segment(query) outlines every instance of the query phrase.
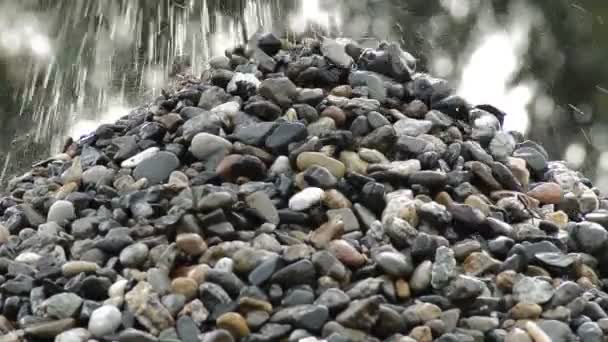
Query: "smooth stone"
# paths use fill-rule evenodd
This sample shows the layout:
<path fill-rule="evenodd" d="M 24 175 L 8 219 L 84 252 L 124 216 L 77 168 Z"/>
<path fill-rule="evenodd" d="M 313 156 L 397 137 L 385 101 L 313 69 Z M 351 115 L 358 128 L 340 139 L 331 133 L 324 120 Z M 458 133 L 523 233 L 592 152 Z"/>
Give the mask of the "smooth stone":
<path fill-rule="evenodd" d="M 239 313 L 229 312 L 222 315 L 217 318 L 216 323 L 217 327 L 229 331 L 235 339 L 240 339 L 250 334 L 250 331 L 246 321 Z"/>
<path fill-rule="evenodd" d="M 312 284 L 316 281 L 315 277 L 316 273 L 314 266 L 310 260 L 304 259 L 288 265 L 274 273 L 271 278 L 271 282 L 276 283 L 285 287 L 289 287 L 302 284 Z"/>
<path fill-rule="evenodd" d="M 527 192 L 527 195 L 538 200 L 544 204 L 559 204 L 561 201 L 563 196 L 561 187 L 555 183 L 549 182 L 547 183 L 542 183 L 536 186 L 531 190 Z"/>
<path fill-rule="evenodd" d="M 539 173 L 545 170 L 547 166 L 547 158 L 541 152 L 534 148 L 530 147 L 520 147 L 513 152 L 513 157 L 518 158 L 524 159 L 532 171 Z"/>
<path fill-rule="evenodd" d="M 63 332 L 55 337 L 55 342 L 86 342 L 92 337 L 91 333 L 87 329 L 83 328 L 74 328 Z"/>
<path fill-rule="evenodd" d="M 307 136 L 307 127 L 303 124 L 299 122 L 280 122 L 277 126 L 265 140 L 265 146 L 272 151 L 281 152 L 287 152 L 288 145 L 292 143 L 304 140 Z"/>
<path fill-rule="evenodd" d="M 194 321 L 191 317 L 187 316 L 182 316 L 177 319 L 176 326 L 177 333 L 180 339 L 185 342 L 196 342 L 200 341 L 198 337 L 199 329 Z"/>
<path fill-rule="evenodd" d="M 159 152 L 161 150 L 157 147 L 151 147 L 122 162 L 121 165 L 122 168 L 133 168 L 135 167 L 144 160 L 153 156 Z"/>
<path fill-rule="evenodd" d="M 258 90 L 260 95 L 261 95 L 277 104 L 283 108 L 289 107 L 298 95 L 298 92 L 296 87 L 290 79 L 286 77 L 279 77 L 275 78 L 269 78 L 261 82 Z"/>
<path fill-rule="evenodd" d="M 62 265 L 62 274 L 67 277 L 75 276 L 80 273 L 92 273 L 96 272 L 99 268 L 97 264 L 93 262 L 83 261 L 69 261 Z"/>
<path fill-rule="evenodd" d="M 579 244 L 584 252 L 592 254 L 596 252 L 605 247 L 608 240 L 608 231 L 603 227 L 599 224 L 592 222 L 579 222 L 573 231 L 573 235 L 575 239 Z"/>
<path fill-rule="evenodd" d="M 285 308 L 277 312 L 271 317 L 270 321 L 277 323 L 290 324 L 298 328 L 304 329 L 315 332 L 320 331 L 324 323 L 329 319 L 329 311 L 327 307 L 322 305 L 305 304 Z"/>
<path fill-rule="evenodd" d="M 97 165 L 90 168 L 83 172 L 82 177 L 82 181 L 85 186 L 90 185 L 101 183 L 110 183 L 113 177 L 114 177 L 115 171 L 104 166 L 100 165 Z"/>
<path fill-rule="evenodd" d="M 207 250 L 207 246 L 204 240 L 199 234 L 195 233 L 184 233 L 176 236 L 176 245 L 178 249 L 191 256 L 198 256 L 202 254 Z"/>
<path fill-rule="evenodd" d="M 312 187 L 303 190 L 297 193 L 289 199 L 289 209 L 296 211 L 303 211 L 307 210 L 313 206 L 320 203 L 324 197 L 325 193 L 323 189 Z"/>
<path fill-rule="evenodd" d="M 123 266 L 131 268 L 136 268 L 140 266 L 148 259 L 149 249 L 147 245 L 143 243 L 137 243 L 132 245 L 128 246 L 121 251 L 119 258 L 120 261 Z"/>
<path fill-rule="evenodd" d="M 45 300 L 41 305 L 42 310 L 44 310 L 47 316 L 51 318 L 60 319 L 74 317 L 78 311 L 83 301 L 81 297 L 75 294 L 71 293 L 61 293 L 52 296 Z"/>
<path fill-rule="evenodd" d="M 179 277 L 172 280 L 170 287 L 172 293 L 179 294 L 183 295 L 186 299 L 186 300 L 190 300 L 197 296 L 198 288 L 198 283 L 194 280 L 190 278 L 184 277 Z"/>
<path fill-rule="evenodd" d="M 38 337 L 44 339 L 46 339 L 55 337 L 61 333 L 73 328 L 76 324 L 76 321 L 72 318 L 68 318 L 66 319 L 56 320 L 34 323 L 25 327 L 25 334 L 29 336 Z"/>
<path fill-rule="evenodd" d="M 334 240 L 329 243 L 328 250 L 339 260 L 344 264 L 349 267 L 357 268 L 363 266 L 367 260 L 365 256 L 359 252 L 350 244 L 344 240 Z"/>
<path fill-rule="evenodd" d="M 415 293 L 419 293 L 424 291 L 428 289 L 431 284 L 432 276 L 432 269 L 433 265 L 431 261 L 427 260 L 419 264 L 415 269 L 410 279 L 409 283 L 410 287 Z"/>
<path fill-rule="evenodd" d="M 399 277 L 408 277 L 414 271 L 414 267 L 411 261 L 406 258 L 403 254 L 394 252 L 382 252 L 377 255 L 374 259 L 380 268 L 386 273 L 392 276 Z"/>
<path fill-rule="evenodd" d="M 113 334 L 118 328 L 122 322 L 122 315 L 120 311 L 115 306 L 109 305 L 105 305 L 93 311 L 89 320 L 88 329 L 92 335 L 98 337 L 102 337 Z"/>
<path fill-rule="evenodd" d="M 555 291 L 552 285 L 546 281 L 537 278 L 527 277 L 523 277 L 513 285 L 513 293 L 515 298 L 518 302 L 540 304 L 548 302 L 552 297 Z"/>
<path fill-rule="evenodd" d="M 253 209 L 267 222 L 274 224 L 279 224 L 279 215 L 276 207 L 270 198 L 266 193 L 262 191 L 258 191 L 246 197 L 245 201 L 249 207 Z"/>
<path fill-rule="evenodd" d="M 599 326 L 596 322 L 587 322 L 579 326 L 577 330 L 577 335 L 581 338 L 581 342 L 602 342 L 604 339 L 604 334 Z"/>
<path fill-rule="evenodd" d="M 193 138 L 189 149 L 193 156 L 199 160 L 207 163 L 211 168 L 216 166 L 219 161 L 223 159 L 229 153 L 232 148 L 232 144 L 227 140 L 219 136 L 207 133 L 198 133 Z"/>
<path fill-rule="evenodd" d="M 68 201 L 62 200 L 58 200 L 52 204 L 49 210 L 47 217 L 47 221 L 51 222 L 55 222 L 61 225 L 65 224 L 72 219 L 76 218 L 75 208 L 73 203 Z"/>
<path fill-rule="evenodd" d="M 336 123 L 333 118 L 325 116 L 320 118 L 316 121 L 312 123 L 307 126 L 307 132 L 308 136 L 317 136 L 319 137 L 325 134 L 330 133 L 336 130 Z"/>
<path fill-rule="evenodd" d="M 180 162 L 176 155 L 169 152 L 161 151 L 151 157 L 144 160 L 137 165 L 133 171 L 133 175 L 136 180 L 139 180 L 143 178 L 147 179 L 149 184 L 158 184 L 167 180 L 172 172 L 179 166 Z"/>
<path fill-rule="evenodd" d="M 526 324 L 526 329 L 535 342 L 565 342 L 572 341 L 573 334 L 570 328 L 566 323 L 554 320 L 541 320 L 536 324 L 529 320 Z"/>
<path fill-rule="evenodd" d="M 342 109 L 336 106 L 328 106 L 321 112 L 321 116 L 324 117 L 328 117 L 332 119 L 338 127 L 342 127 L 345 124 L 346 120 L 346 115 Z"/>

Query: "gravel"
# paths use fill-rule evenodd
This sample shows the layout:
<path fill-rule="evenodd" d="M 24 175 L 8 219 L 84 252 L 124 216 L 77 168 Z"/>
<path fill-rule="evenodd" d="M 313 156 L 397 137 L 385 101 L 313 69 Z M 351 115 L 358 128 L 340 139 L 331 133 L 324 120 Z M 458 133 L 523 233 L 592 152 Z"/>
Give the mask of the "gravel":
<path fill-rule="evenodd" d="M 583 175 L 552 159 L 541 145 L 501 128 L 505 113 L 489 105 L 473 106 L 452 92 L 447 81 L 416 71 L 416 60 L 395 43 L 361 45 L 349 39 L 309 38 L 287 44 L 271 33 L 257 34 L 249 46 L 209 60 L 209 79 L 186 77 L 167 89 L 159 98 L 66 147 L 64 152 L 11 181 L 0 205 L 0 341 L 185 341 L 419 341 L 602 341 L 608 330 L 608 280 L 608 201 Z"/>

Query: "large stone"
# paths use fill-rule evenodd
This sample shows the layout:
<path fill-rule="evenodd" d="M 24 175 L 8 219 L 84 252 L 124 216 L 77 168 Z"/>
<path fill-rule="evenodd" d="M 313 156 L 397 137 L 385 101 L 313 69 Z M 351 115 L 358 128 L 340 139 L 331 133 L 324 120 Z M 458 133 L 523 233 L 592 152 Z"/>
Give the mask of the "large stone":
<path fill-rule="evenodd" d="M 143 178 L 147 179 L 149 184 L 157 184 L 165 182 L 173 171 L 180 165 L 180 161 L 175 154 L 168 152 L 162 151 L 149 158 L 144 160 L 136 166 L 133 172 L 133 176 L 138 180 Z"/>

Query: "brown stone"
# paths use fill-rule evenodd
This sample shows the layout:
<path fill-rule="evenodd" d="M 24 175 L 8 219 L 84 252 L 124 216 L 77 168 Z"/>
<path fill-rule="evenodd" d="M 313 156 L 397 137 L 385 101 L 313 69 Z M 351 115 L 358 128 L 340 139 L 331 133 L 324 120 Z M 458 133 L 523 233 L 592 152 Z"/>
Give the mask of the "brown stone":
<path fill-rule="evenodd" d="M 198 290 L 198 284 L 194 279 L 183 277 L 175 278 L 171 283 L 171 292 L 177 294 L 181 294 L 185 296 L 188 301 L 196 297 Z"/>
<path fill-rule="evenodd" d="M 342 109 L 336 106 L 329 106 L 325 108 L 321 114 L 321 116 L 329 117 L 333 119 L 338 127 L 342 127 L 344 124 L 346 120 L 346 115 Z"/>
<path fill-rule="evenodd" d="M 340 218 L 336 218 L 332 220 L 325 223 L 311 233 L 310 240 L 313 245 L 314 246 L 319 249 L 325 248 L 331 240 L 342 235 L 344 231 L 344 223 Z"/>
<path fill-rule="evenodd" d="M 516 304 L 515 306 L 511 308 L 510 312 L 510 316 L 514 319 L 518 320 L 521 319 L 535 319 L 539 318 L 542 312 L 542 308 L 540 305 L 533 303 L 525 303 L 521 302 Z"/>
<path fill-rule="evenodd" d="M 449 194 L 447 192 L 443 191 L 436 195 L 435 200 L 438 203 L 445 206 L 445 207 L 449 207 L 452 205 L 453 201 L 453 200 Z"/>
<path fill-rule="evenodd" d="M 433 339 L 432 334 L 430 327 L 426 326 L 418 326 L 414 328 L 413 328 L 409 335 L 409 337 L 413 338 L 414 339 L 418 342 L 432 342 Z"/>
<path fill-rule="evenodd" d="M 323 203 L 330 209 L 351 208 L 352 204 L 350 200 L 344 195 L 339 191 L 334 189 L 330 189 L 325 191 L 325 195 L 323 199 Z"/>
<path fill-rule="evenodd" d="M 508 292 L 512 291 L 513 285 L 519 280 L 520 274 L 519 276 L 517 272 L 511 270 L 507 270 L 502 272 L 497 275 L 496 279 L 496 283 L 498 287 L 504 291 Z"/>
<path fill-rule="evenodd" d="M 207 247 L 206 243 L 200 235 L 195 233 L 185 233 L 177 235 L 176 240 L 176 246 L 182 251 L 188 255 L 193 256 L 198 256 L 202 254 L 206 251 Z"/>
<path fill-rule="evenodd" d="M 228 312 L 218 317 L 216 322 L 217 328 L 226 330 L 230 332 L 237 341 L 244 337 L 249 335 L 250 331 L 246 321 L 244 317 L 237 313 L 232 312 Z"/>
<path fill-rule="evenodd" d="M 268 313 L 272 313 L 273 309 L 272 304 L 266 301 L 255 298 L 249 297 L 240 297 L 239 300 L 239 308 L 241 312 L 245 314 L 251 311 L 263 311 Z"/>
<path fill-rule="evenodd" d="M 524 159 L 512 157 L 508 157 L 508 165 L 510 169 L 515 177 L 520 183 L 524 189 L 527 189 L 529 182 L 530 177 L 530 173 L 526 166 L 526 162 Z"/>
<path fill-rule="evenodd" d="M 160 123 L 169 131 L 171 132 L 175 130 L 183 120 L 182 121 L 182 117 L 178 114 L 174 113 L 168 113 L 170 114 L 155 117 L 154 120 Z"/>
<path fill-rule="evenodd" d="M 466 273 L 474 276 L 478 276 L 488 272 L 493 272 L 499 267 L 501 263 L 487 254 L 483 252 L 474 252 L 467 257 L 464 262 L 464 269 Z"/>
<path fill-rule="evenodd" d="M 186 276 L 196 282 L 200 285 L 201 284 L 205 281 L 207 273 L 210 268 L 208 265 L 204 264 L 200 264 L 192 267 L 187 271 Z"/>
<path fill-rule="evenodd" d="M 395 286 L 396 294 L 399 299 L 404 300 L 409 299 L 411 296 L 411 290 L 409 284 L 406 280 L 402 279 L 397 279 L 395 282 Z"/>
<path fill-rule="evenodd" d="M 351 267 L 356 268 L 360 267 L 366 263 L 366 257 L 362 254 L 357 251 L 354 247 L 344 240 L 334 240 L 329 243 L 328 250 L 334 254 L 338 260 L 339 260 L 347 266 Z"/>
<path fill-rule="evenodd" d="M 538 200 L 543 204 L 559 204 L 561 201 L 563 195 L 561 187 L 556 183 L 550 182 L 545 182 L 547 183 L 542 183 L 535 187 L 531 190 L 527 192 L 527 195 Z"/>
<path fill-rule="evenodd" d="M 266 166 L 260 159 L 254 156 L 233 154 L 225 157 L 218 165 L 216 169 L 216 173 L 226 180 L 231 181 L 235 181 L 240 178 L 246 178 L 250 180 L 258 180 L 266 177 Z"/>
<path fill-rule="evenodd" d="M 352 92 L 353 90 L 351 86 L 349 85 L 341 85 L 332 89 L 330 93 L 332 95 L 349 98 L 352 96 Z"/>

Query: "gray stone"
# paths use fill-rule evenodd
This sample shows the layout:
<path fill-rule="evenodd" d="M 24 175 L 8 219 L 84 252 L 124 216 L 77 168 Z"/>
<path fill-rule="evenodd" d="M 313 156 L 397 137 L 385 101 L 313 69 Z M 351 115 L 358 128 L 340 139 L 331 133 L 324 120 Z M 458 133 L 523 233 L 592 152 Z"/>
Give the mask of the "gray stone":
<path fill-rule="evenodd" d="M 345 46 L 339 42 L 330 38 L 324 37 L 321 46 L 321 51 L 324 57 L 325 57 L 333 63 L 342 68 L 347 69 L 353 64 L 353 59 L 345 51 Z"/>
<path fill-rule="evenodd" d="M 408 277 L 413 271 L 413 263 L 404 255 L 400 253 L 392 252 L 381 252 L 374 258 L 379 267 L 385 272 L 390 275 L 397 277 Z"/>
<path fill-rule="evenodd" d="M 222 159 L 227 155 L 228 155 L 232 148 L 232 144 L 224 138 L 211 134 L 203 132 L 195 135 L 192 140 L 190 147 L 190 151 L 196 159 L 204 162 L 208 170 L 214 170 Z"/>
<path fill-rule="evenodd" d="M 126 267 L 132 268 L 136 268 L 140 266 L 148 259 L 149 249 L 147 245 L 143 243 L 135 243 L 135 244 L 128 246 L 121 251 L 119 259 L 122 265 Z"/>
<path fill-rule="evenodd" d="M 518 302 L 527 303 L 543 304 L 549 301 L 553 295 L 555 291 L 552 285 L 548 282 L 539 278 L 527 277 L 523 277 L 513 285 L 513 293 L 515 298 Z"/>
<path fill-rule="evenodd" d="M 299 306 L 288 307 L 277 312 L 271 317 L 270 321 L 276 323 L 284 323 L 293 325 L 293 326 L 311 331 L 320 331 L 324 324 L 329 319 L 329 312 L 327 307 L 322 305 L 297 305 Z"/>
<path fill-rule="evenodd" d="M 73 293 L 61 293 L 52 296 L 45 300 L 41 305 L 41 309 L 45 311 L 45 316 L 50 318 L 61 319 L 66 318 L 75 317 L 83 301 L 81 297 Z"/>
<path fill-rule="evenodd" d="M 403 135 L 415 137 L 419 136 L 419 135 L 428 133 L 431 129 L 433 125 L 431 121 L 424 120 L 420 120 L 408 118 L 404 118 L 396 122 L 393 126 L 398 136 L 403 136 Z"/>
<path fill-rule="evenodd" d="M 139 163 L 133 172 L 133 176 L 138 180 L 144 178 L 146 178 L 149 184 L 158 184 L 167 180 L 172 172 L 179 166 L 180 162 L 176 155 L 169 152 L 161 151 L 155 155 Z"/>
<path fill-rule="evenodd" d="M 254 209 L 265 221 L 274 224 L 279 224 L 279 215 L 277 210 L 274 204 L 267 194 L 262 191 L 258 191 L 246 197 L 246 202 L 250 208 Z"/>
<path fill-rule="evenodd" d="M 603 248 L 608 240 L 608 231 L 603 227 L 599 224 L 592 222 L 579 222 L 574 230 L 574 237 L 581 247 L 583 251 L 591 254 Z"/>
<path fill-rule="evenodd" d="M 454 257 L 454 252 L 449 248 L 444 246 L 440 246 L 436 251 L 435 258 L 431 271 L 431 283 L 434 289 L 439 289 L 443 288 L 448 285 L 450 281 L 456 274 L 456 261 Z"/>

